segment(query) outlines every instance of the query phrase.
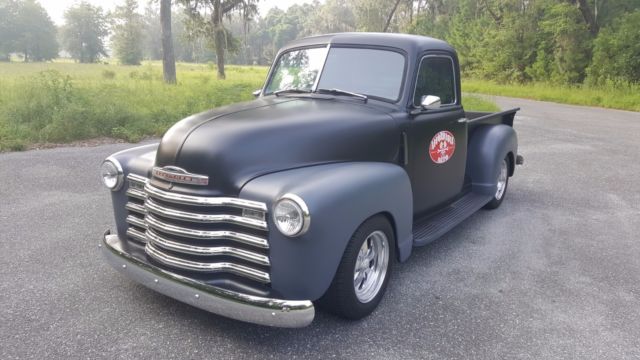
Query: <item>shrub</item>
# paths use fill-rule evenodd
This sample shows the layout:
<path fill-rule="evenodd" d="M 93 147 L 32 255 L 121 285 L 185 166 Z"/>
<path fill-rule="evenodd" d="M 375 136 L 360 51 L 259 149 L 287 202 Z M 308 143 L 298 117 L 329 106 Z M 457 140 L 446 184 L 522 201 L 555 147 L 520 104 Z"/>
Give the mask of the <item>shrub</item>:
<path fill-rule="evenodd" d="M 594 52 L 592 65 L 588 68 L 588 83 L 593 84 L 605 84 L 608 82 L 623 83 L 627 82 L 634 83 L 640 83 L 640 37 L 640 9 L 634 12 L 628 13 L 623 15 L 610 26 L 601 30 L 594 43 Z"/>
<path fill-rule="evenodd" d="M 102 75 L 103 78 L 108 79 L 113 79 L 117 76 L 116 75 L 115 71 L 109 70 L 103 70 Z"/>

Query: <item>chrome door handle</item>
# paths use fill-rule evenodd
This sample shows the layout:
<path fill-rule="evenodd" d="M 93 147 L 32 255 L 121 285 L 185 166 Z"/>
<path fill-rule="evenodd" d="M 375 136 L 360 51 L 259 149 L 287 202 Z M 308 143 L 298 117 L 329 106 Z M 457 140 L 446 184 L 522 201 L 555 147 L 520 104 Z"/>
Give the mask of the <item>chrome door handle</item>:
<path fill-rule="evenodd" d="M 460 123 L 464 123 L 468 122 L 468 119 L 464 118 L 460 118 L 462 119 L 458 119 L 457 122 Z"/>

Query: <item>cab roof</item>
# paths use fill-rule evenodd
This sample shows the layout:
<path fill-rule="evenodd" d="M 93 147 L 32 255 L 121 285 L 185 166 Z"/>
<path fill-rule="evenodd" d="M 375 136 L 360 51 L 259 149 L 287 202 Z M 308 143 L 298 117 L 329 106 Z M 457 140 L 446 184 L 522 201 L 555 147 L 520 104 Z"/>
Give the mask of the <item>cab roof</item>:
<path fill-rule="evenodd" d="M 285 51 L 289 49 L 317 45 L 335 44 L 338 45 L 350 45 L 381 46 L 398 48 L 405 51 L 408 55 L 418 54 L 425 51 L 432 50 L 437 50 L 449 52 L 455 54 L 455 50 L 446 42 L 441 40 L 423 36 L 415 35 L 391 33 L 380 33 L 352 32 L 350 33 L 339 33 L 322 35 L 303 38 L 289 43 L 281 51 Z"/>

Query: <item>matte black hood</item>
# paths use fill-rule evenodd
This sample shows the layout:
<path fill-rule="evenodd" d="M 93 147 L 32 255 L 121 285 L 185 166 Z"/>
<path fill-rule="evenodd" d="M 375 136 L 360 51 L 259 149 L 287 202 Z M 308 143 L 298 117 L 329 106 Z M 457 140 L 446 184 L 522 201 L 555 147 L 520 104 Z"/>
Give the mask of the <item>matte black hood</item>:
<path fill-rule="evenodd" d="M 396 121 L 389 115 L 368 105 L 354 102 L 320 98 L 283 98 L 270 97 L 216 109 L 191 116 L 175 124 L 162 138 L 156 159 L 156 166 L 178 166 L 190 172 L 210 176 L 208 191 L 228 195 L 237 195 L 241 187 L 248 181 L 263 174 L 320 163 L 347 161 L 391 161 L 397 156 L 400 140 L 400 133 Z"/>

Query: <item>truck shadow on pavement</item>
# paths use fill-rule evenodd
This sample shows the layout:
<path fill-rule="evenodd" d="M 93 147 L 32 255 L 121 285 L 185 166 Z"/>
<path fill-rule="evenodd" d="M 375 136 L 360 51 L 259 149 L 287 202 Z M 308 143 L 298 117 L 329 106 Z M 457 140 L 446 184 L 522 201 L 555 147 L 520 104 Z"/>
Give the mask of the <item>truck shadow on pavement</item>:
<path fill-rule="evenodd" d="M 484 275 L 494 273 L 494 267 L 503 262 L 499 259 L 507 255 L 505 243 L 514 235 L 504 231 L 506 226 L 518 216 L 515 209 L 527 207 L 526 201 L 532 194 L 511 193 L 500 209 L 489 211 L 479 211 L 440 239 L 423 247 L 415 248 L 410 258 L 404 263 L 395 265 L 388 290 L 378 309 L 370 316 L 360 321 L 349 321 L 341 319 L 316 308 L 316 318 L 309 327 L 297 329 L 273 328 L 240 322 L 209 313 L 160 295 L 141 286 L 137 286 L 145 295 L 141 298 L 158 300 L 146 305 L 170 314 L 171 322 L 181 323 L 189 328 L 189 332 L 214 343 L 223 340 L 245 348 L 250 346 L 255 353 L 271 351 L 279 347 L 288 354 L 297 352 L 296 348 L 303 352 L 308 350 L 306 346 L 325 348 L 329 351 L 343 339 L 349 339 L 356 333 L 366 332 L 375 336 L 388 335 L 410 337 L 420 341 L 429 341 L 429 336 L 435 336 L 453 320 L 458 321 L 469 311 L 466 307 L 476 301 L 476 296 L 501 297 L 500 285 L 491 283 Z M 480 328 L 469 331 L 484 331 Z M 434 337 L 431 341 L 439 341 Z"/>

